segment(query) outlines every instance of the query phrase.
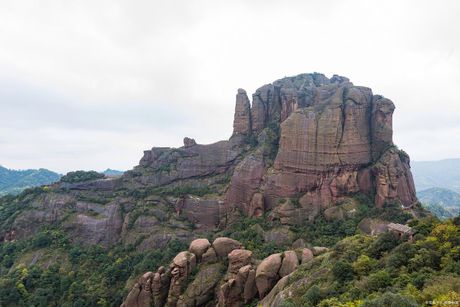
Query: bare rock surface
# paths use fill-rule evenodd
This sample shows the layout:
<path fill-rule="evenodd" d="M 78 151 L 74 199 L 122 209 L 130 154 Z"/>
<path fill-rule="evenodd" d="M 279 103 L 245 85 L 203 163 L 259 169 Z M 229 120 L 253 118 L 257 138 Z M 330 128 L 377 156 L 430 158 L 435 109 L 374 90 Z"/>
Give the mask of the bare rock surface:
<path fill-rule="evenodd" d="M 201 259 L 202 255 L 206 252 L 211 245 L 211 244 L 208 239 L 200 238 L 202 239 L 197 239 L 191 242 L 190 244 L 189 251 L 197 256 L 198 259 Z"/>
<path fill-rule="evenodd" d="M 241 307 L 250 304 L 258 295 L 262 302 L 271 301 L 286 286 L 289 277 L 298 267 L 300 260 L 296 251 L 287 251 L 270 255 L 260 262 L 254 259 L 252 251 L 246 249 L 238 242 L 225 237 L 215 239 L 211 247 L 207 239 L 199 238 L 191 242 L 189 251 L 183 251 L 177 254 L 167 269 L 160 267 L 155 273 L 149 272 L 145 273 L 132 288 L 121 307 L 177 306 L 198 306 Z M 205 255 L 213 250 L 217 242 L 217 250 L 222 250 L 220 245 L 224 246 L 229 250 L 227 259 L 222 257 L 207 261 Z M 197 250 L 201 253 L 206 250 L 201 259 L 191 252 Z M 313 257 L 313 253 L 309 250 L 309 256 Z M 236 246 L 241 247 L 231 249 Z"/>
<path fill-rule="evenodd" d="M 220 237 L 216 239 L 215 239 L 212 245 L 217 255 L 221 258 L 226 258 L 230 252 L 236 249 L 240 249 L 244 246 L 241 243 L 233 239 L 225 237 Z"/>
<path fill-rule="evenodd" d="M 274 254 L 269 256 L 262 261 L 257 268 L 256 273 L 256 284 L 260 298 L 263 298 L 270 290 L 279 279 L 279 271 L 282 263 L 282 259 L 281 254 L 277 253 L 279 254 Z"/>

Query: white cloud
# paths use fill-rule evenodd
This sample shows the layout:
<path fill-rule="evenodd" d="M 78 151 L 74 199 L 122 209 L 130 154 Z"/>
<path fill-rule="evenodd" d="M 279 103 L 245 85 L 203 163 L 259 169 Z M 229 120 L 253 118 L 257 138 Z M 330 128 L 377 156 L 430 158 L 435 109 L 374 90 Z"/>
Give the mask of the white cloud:
<path fill-rule="evenodd" d="M 15 168 L 42 167 L 63 171 L 78 169 L 128 168 L 136 164 L 144 149 L 157 145 L 179 146 L 183 136 L 195 137 L 198 142 L 207 143 L 230 136 L 236 88 L 242 87 L 252 92 L 259 86 L 285 76 L 316 71 L 331 75 L 335 73 L 347 76 L 356 84 L 367 86 L 393 100 L 397 107 L 394 120 L 396 142 L 409 153 L 414 160 L 460 157 L 460 146 L 456 140 L 460 124 L 456 89 L 460 81 L 460 23 L 458 19 L 460 5 L 458 1 L 299 1 L 20 1 L 0 2 L 0 106 L 3 114 L 0 124 L 0 164 Z"/>

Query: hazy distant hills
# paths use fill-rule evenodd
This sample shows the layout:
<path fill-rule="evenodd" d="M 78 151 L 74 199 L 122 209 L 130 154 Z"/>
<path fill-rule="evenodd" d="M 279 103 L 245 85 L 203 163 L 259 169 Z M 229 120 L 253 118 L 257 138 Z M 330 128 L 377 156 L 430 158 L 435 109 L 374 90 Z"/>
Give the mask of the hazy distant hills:
<path fill-rule="evenodd" d="M 460 207 L 460 194 L 450 190 L 441 188 L 429 188 L 431 189 L 424 190 L 417 193 L 418 197 L 421 202 L 432 203 L 437 203 L 444 206 L 453 206 Z"/>
<path fill-rule="evenodd" d="M 62 175 L 52 171 L 42 168 L 38 169 L 18 170 L 9 169 L 2 166 L 0 166 L 0 196 L 8 194 L 17 194 L 28 188 L 49 184 L 60 180 Z M 125 172 L 108 168 L 101 173 L 109 177 L 120 176 Z"/>
<path fill-rule="evenodd" d="M 445 159 L 447 160 L 433 161 L 411 161 L 411 168 L 414 178 L 415 184 L 417 191 L 420 191 L 435 187 L 447 189 L 460 193 L 460 159 Z"/>
<path fill-rule="evenodd" d="M 58 181 L 60 179 L 61 175 L 46 169 L 13 170 L 0 166 L 0 195 L 11 194 L 16 194 L 27 188 L 48 184 Z"/>
<path fill-rule="evenodd" d="M 437 161 L 415 161 L 411 162 L 411 168 L 415 183 L 418 198 L 421 203 L 440 218 L 446 218 L 459 215 L 460 211 L 460 159 L 449 159 Z"/>
<path fill-rule="evenodd" d="M 460 194 L 448 189 L 440 188 L 430 188 L 416 193 L 419 200 L 423 205 L 425 207 L 441 218 L 448 218 L 457 216 L 460 212 Z"/>
<path fill-rule="evenodd" d="M 106 171 L 101 172 L 107 176 L 112 177 L 114 177 L 121 176 L 124 172 L 125 171 L 116 170 L 108 168 L 108 169 L 104 170 Z"/>

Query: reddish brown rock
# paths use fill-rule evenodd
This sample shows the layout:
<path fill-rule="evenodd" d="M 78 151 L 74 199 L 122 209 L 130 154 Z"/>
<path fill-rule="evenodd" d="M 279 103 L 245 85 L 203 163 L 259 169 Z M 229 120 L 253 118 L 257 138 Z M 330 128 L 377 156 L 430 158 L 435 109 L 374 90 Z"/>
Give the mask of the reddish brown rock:
<path fill-rule="evenodd" d="M 323 247 L 315 246 L 315 248 L 314 246 L 312 250 L 314 255 L 315 256 L 320 255 L 328 251 L 329 249 L 325 247 Z"/>
<path fill-rule="evenodd" d="M 249 216 L 253 216 L 258 217 L 262 216 L 265 210 L 263 194 L 259 193 L 255 193 L 252 197 L 249 208 Z"/>
<path fill-rule="evenodd" d="M 273 254 L 269 256 L 262 261 L 257 268 L 255 280 L 257 289 L 258 289 L 259 297 L 262 298 L 266 295 L 280 278 L 278 272 L 281 266 L 282 262 L 281 254 Z"/>
<path fill-rule="evenodd" d="M 211 245 L 211 244 L 208 239 L 202 238 L 200 239 L 196 239 L 190 243 L 189 251 L 192 253 L 196 255 L 197 259 L 201 259 L 202 255 L 206 252 Z"/>
<path fill-rule="evenodd" d="M 198 197 L 192 196 L 186 196 L 177 200 L 175 206 L 176 211 L 178 215 L 186 217 L 188 221 L 194 223 L 196 228 L 203 229 L 212 229 L 218 226 L 220 222 L 225 210 L 224 206 L 224 202 L 217 199 L 203 199 Z"/>
<path fill-rule="evenodd" d="M 280 277 L 283 277 L 288 275 L 294 271 L 297 267 L 299 263 L 297 255 L 295 251 L 287 251 L 283 253 L 284 258 L 283 256 L 282 264 L 280 268 L 279 273 Z"/>
<path fill-rule="evenodd" d="M 222 258 L 226 258 L 229 253 L 234 250 L 243 248 L 243 245 L 239 242 L 233 239 L 225 237 L 220 237 L 216 239 L 215 239 L 212 245 L 218 257 Z"/>
<path fill-rule="evenodd" d="M 231 180 L 228 192 L 227 191 L 225 202 L 228 206 L 239 208 L 243 213 L 249 216 L 258 216 L 264 212 L 263 195 L 257 192 L 261 185 L 263 176 L 265 172 L 265 166 L 263 157 L 253 155 L 249 155 L 236 167 Z"/>
<path fill-rule="evenodd" d="M 240 268 L 247 265 L 251 263 L 252 259 L 252 252 L 248 250 L 240 249 L 235 249 L 228 254 L 229 264 L 228 269 L 228 273 L 233 274 L 237 274 Z"/>
<path fill-rule="evenodd" d="M 165 271 L 164 267 L 160 267 L 154 275 L 153 277 L 152 284 L 151 289 L 152 287 L 152 293 L 154 306 L 163 306 L 166 302 L 170 285 L 171 276 L 169 271 Z"/>
<path fill-rule="evenodd" d="M 217 255 L 213 247 L 209 247 L 206 252 L 202 255 L 202 257 L 201 261 L 204 263 L 209 262 L 213 262 L 217 260 Z"/>
<path fill-rule="evenodd" d="M 180 296 L 176 306 L 178 307 L 201 306 L 207 306 L 211 305 L 214 297 L 215 288 L 222 276 L 222 270 L 223 266 L 219 263 L 215 263 L 213 264 L 209 264 L 201 267 L 192 281 L 190 281 L 185 290 Z"/>
<path fill-rule="evenodd" d="M 179 253 L 173 260 L 170 266 L 170 270 L 171 278 L 170 286 L 168 294 L 167 303 L 170 306 L 175 306 L 180 297 L 182 292 L 185 287 L 188 278 L 191 274 L 196 265 L 196 256 L 188 251 L 184 251 Z"/>
<path fill-rule="evenodd" d="M 237 276 L 237 280 L 240 275 L 246 276 L 246 270 L 247 272 L 247 277 L 245 277 L 244 287 L 243 292 L 243 302 L 246 304 L 250 301 L 255 297 L 257 293 L 257 289 L 255 281 L 256 271 L 252 266 L 250 267 L 246 266 L 246 267 L 241 268 L 238 275 Z"/>
<path fill-rule="evenodd" d="M 404 153 L 393 148 L 385 152 L 385 153 L 374 167 L 373 172 L 376 178 L 376 192 L 375 201 L 377 206 L 381 207 L 388 202 L 400 201 L 405 207 L 409 207 L 417 201 L 414 184 L 409 164 L 409 157 Z"/>
<path fill-rule="evenodd" d="M 196 145 L 179 148 L 161 148 L 155 147 L 151 150 L 144 152 L 144 155 L 139 164 L 132 172 L 127 172 L 122 179 L 132 181 L 137 185 L 153 187 L 164 185 L 180 180 L 202 177 L 216 177 L 216 175 L 223 174 L 233 169 L 236 160 L 244 150 L 238 138 L 227 141 L 222 141 L 207 145 L 196 144 Z M 142 176 L 135 176 L 135 174 L 142 174 Z M 197 178 L 195 182 L 201 182 Z M 202 183 L 205 185 L 208 181 Z"/>
<path fill-rule="evenodd" d="M 311 250 L 307 248 L 303 248 L 302 250 L 300 259 L 302 264 L 303 264 L 310 261 L 314 258 L 314 254 L 313 254 L 312 250 Z"/>
<path fill-rule="evenodd" d="M 330 79 L 321 74 L 313 73 L 284 78 L 263 86 L 256 90 L 252 98 L 252 106 L 244 90 L 238 90 L 235 107 L 234 132 L 231 140 L 208 145 L 198 145 L 188 138 L 181 149 L 155 148 L 146 152 L 137 170 L 153 172 L 153 176 L 141 176 L 140 181 L 153 187 L 187 179 L 207 184 L 218 175 L 231 175 L 231 181 L 226 193 L 224 215 L 219 214 L 220 225 L 233 222 L 237 211 L 249 216 L 258 216 L 277 207 L 279 198 L 298 198 L 301 206 L 296 208 L 286 205 L 280 209 L 279 214 L 285 225 L 291 225 L 311 222 L 320 211 L 337 204 L 358 193 L 374 196 L 376 205 L 399 201 L 408 207 L 416 200 L 408 161 L 397 161 L 396 157 L 390 158 L 387 152 L 393 148 L 392 135 L 392 116 L 395 106 L 390 100 L 374 94 L 369 88 L 354 85 L 346 78 L 335 75 Z M 209 225 L 207 214 L 199 215 L 199 209 L 192 214 L 197 224 Z M 244 154 L 250 145 L 248 134 L 259 143 L 250 154 Z M 277 135 L 267 143 L 269 133 Z M 205 204 L 193 207 L 204 208 Z"/>
<path fill-rule="evenodd" d="M 236 101 L 234 118 L 233 129 L 233 135 L 243 134 L 244 135 L 250 134 L 252 129 L 251 124 L 250 106 L 250 102 L 247 96 L 246 91 L 242 89 L 238 89 L 238 92 L 236 96 Z"/>
<path fill-rule="evenodd" d="M 279 117 L 281 130 L 278 153 L 274 165 L 274 171 L 268 173 L 264 201 L 265 209 L 270 209 L 276 206 L 276 201 L 281 197 L 294 197 L 300 194 L 304 194 L 303 208 L 312 207 L 311 217 L 321 208 L 325 208 L 359 192 L 372 195 L 378 187 L 375 178 L 368 165 L 379 162 L 384 152 L 393 146 L 391 118 L 395 106 L 391 101 L 380 96 L 374 96 L 369 88 L 354 86 L 345 78 L 335 77 L 329 80 L 323 76 L 315 75 L 300 75 L 295 77 L 282 79 L 261 88 L 254 94 L 252 111 L 253 121 L 253 130 L 258 131 Z M 412 203 L 415 198 L 410 183 L 394 189 L 397 196 L 393 197 L 391 192 L 386 193 L 385 188 L 381 188 L 382 194 L 386 201 L 392 202 L 399 199 L 405 204 Z M 290 223 L 295 217 L 303 214 L 302 210 L 290 208 L 283 208 L 286 224 Z M 411 171 L 402 167 L 404 174 Z M 376 204 L 383 202 L 376 197 Z M 410 178 L 409 173 L 403 177 Z"/>
<path fill-rule="evenodd" d="M 248 303 L 254 298 L 257 293 L 257 289 L 255 283 L 255 271 L 252 266 L 248 264 L 248 265 L 241 267 L 234 278 L 231 278 L 220 287 L 218 297 L 218 306 L 221 307 L 228 307 L 226 306 L 235 307 L 243 306 Z"/>
<path fill-rule="evenodd" d="M 144 274 L 134 286 L 128 295 L 125 301 L 122 305 L 122 307 L 150 307 L 152 299 L 152 287 L 151 289 L 154 274 L 152 272 L 148 272 Z"/>

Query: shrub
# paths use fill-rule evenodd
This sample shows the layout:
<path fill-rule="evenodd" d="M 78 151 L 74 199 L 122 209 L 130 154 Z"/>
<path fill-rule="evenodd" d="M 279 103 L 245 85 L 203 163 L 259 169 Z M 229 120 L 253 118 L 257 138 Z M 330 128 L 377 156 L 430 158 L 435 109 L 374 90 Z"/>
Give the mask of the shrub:
<path fill-rule="evenodd" d="M 391 285 L 392 279 L 389 273 L 385 270 L 382 270 L 375 273 L 369 275 L 365 283 L 365 288 L 370 292 L 378 291 L 379 290 L 384 289 L 389 286 Z"/>
<path fill-rule="evenodd" d="M 353 269 L 352 265 L 350 263 L 342 261 L 337 261 L 334 265 L 332 269 L 332 273 L 335 278 L 339 281 L 345 281 L 353 279 L 354 276 Z"/>
<path fill-rule="evenodd" d="M 391 253 L 388 259 L 387 264 L 388 267 L 396 269 L 402 266 L 406 266 L 408 263 L 410 258 L 414 256 L 416 252 L 415 247 L 411 244 L 407 242 L 405 242 L 396 247 Z"/>
<path fill-rule="evenodd" d="M 368 300 L 366 300 L 362 306 L 365 307 L 415 307 L 419 305 L 413 300 L 399 294 L 395 294 L 390 292 L 386 292 L 381 296 L 374 299 Z"/>
<path fill-rule="evenodd" d="M 382 234 L 370 245 L 369 250 L 369 254 L 374 257 L 379 258 L 383 255 L 384 252 L 387 252 L 391 250 L 398 245 L 399 241 L 399 239 L 393 233 L 389 232 L 386 232 Z"/>
<path fill-rule="evenodd" d="M 321 300 L 321 294 L 320 289 L 317 285 L 313 285 L 313 286 L 309 288 L 303 296 L 303 301 L 309 306 L 316 306 Z"/>
<path fill-rule="evenodd" d="M 378 261 L 363 254 L 352 264 L 353 269 L 357 274 L 362 276 L 367 274 L 372 271 L 373 267 L 374 269 L 378 262 Z"/>
<path fill-rule="evenodd" d="M 105 177 L 105 175 L 97 172 L 95 171 L 83 171 L 82 170 L 78 171 L 70 172 L 63 176 L 61 179 L 62 182 L 73 183 L 88 181 L 93 180 L 100 179 Z"/>

